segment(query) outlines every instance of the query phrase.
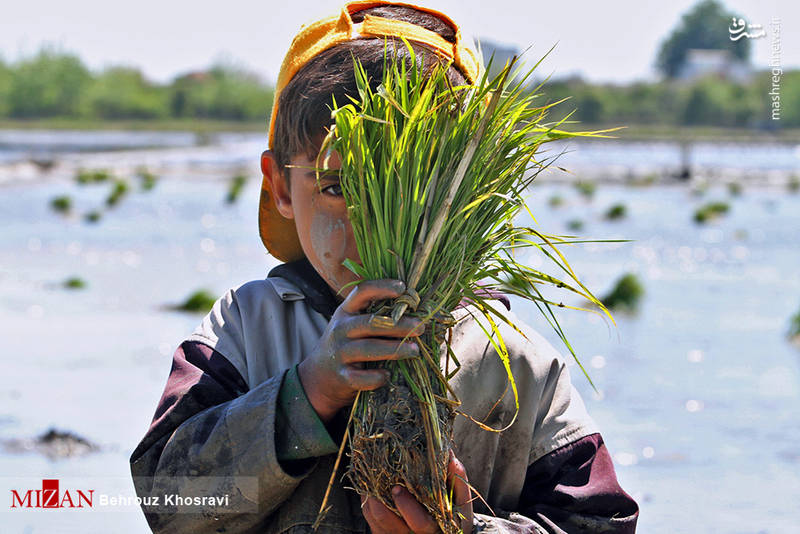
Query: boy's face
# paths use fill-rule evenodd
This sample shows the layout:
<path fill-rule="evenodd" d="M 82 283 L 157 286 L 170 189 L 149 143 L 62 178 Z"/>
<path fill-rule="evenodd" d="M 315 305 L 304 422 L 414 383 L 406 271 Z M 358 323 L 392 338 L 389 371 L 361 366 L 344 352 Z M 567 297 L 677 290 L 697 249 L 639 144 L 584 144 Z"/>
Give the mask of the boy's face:
<path fill-rule="evenodd" d="M 353 285 L 338 294 L 343 285 L 360 278 L 341 264 L 347 257 L 360 264 L 360 260 L 339 182 L 337 171 L 341 164 L 338 155 L 334 153 L 327 164 L 332 173 L 327 175 L 320 174 L 319 184 L 314 169 L 318 164 L 303 153 L 293 157 L 290 162 L 291 190 L 287 188 L 283 173 L 277 172 L 277 166 L 271 153 L 267 151 L 262 156 L 262 170 L 271 181 L 277 208 L 284 217 L 294 219 L 299 239 L 306 256 L 315 269 L 329 285 L 340 302 L 353 288 Z"/>

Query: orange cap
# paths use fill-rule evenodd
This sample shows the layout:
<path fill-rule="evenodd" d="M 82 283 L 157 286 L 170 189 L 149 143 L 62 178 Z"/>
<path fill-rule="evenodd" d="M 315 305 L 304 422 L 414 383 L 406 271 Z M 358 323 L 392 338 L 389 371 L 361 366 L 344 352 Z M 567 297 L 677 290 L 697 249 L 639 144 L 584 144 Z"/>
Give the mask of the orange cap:
<path fill-rule="evenodd" d="M 345 4 L 339 14 L 304 26 L 293 40 L 283 61 L 276 85 L 269 129 L 269 147 L 273 148 L 275 123 L 281 92 L 301 68 L 314 57 L 324 51 L 343 42 L 360 39 L 395 37 L 425 45 L 455 65 L 472 84 L 476 81 L 480 72 L 480 64 L 474 51 L 464 46 L 459 28 L 451 19 L 441 12 L 408 3 L 358 0 Z M 304 257 L 293 220 L 284 218 L 275 207 L 270 181 L 263 177 L 259 209 L 259 232 L 263 243 L 272 255 L 283 262 L 293 261 Z M 369 15 L 360 23 L 354 23 L 351 16 L 355 13 L 367 9 L 384 5 L 403 6 L 412 8 L 435 16 L 452 27 L 455 33 L 455 42 L 451 43 L 435 32 L 408 22 Z"/>

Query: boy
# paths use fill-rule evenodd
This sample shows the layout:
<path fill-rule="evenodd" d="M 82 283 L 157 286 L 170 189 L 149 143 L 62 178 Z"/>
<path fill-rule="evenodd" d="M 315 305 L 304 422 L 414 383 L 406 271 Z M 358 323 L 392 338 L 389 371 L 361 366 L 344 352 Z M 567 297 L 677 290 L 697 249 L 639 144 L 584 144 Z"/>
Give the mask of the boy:
<path fill-rule="evenodd" d="M 270 252 L 285 263 L 271 270 L 266 280 L 252 281 L 228 292 L 176 351 L 167 384 L 150 428 L 131 456 L 131 470 L 150 527 L 157 532 L 310 532 L 332 473 L 350 406 L 357 392 L 382 387 L 387 377 L 382 369 L 365 369 L 361 363 L 419 356 L 415 343 L 399 343 L 402 338 L 419 336 L 426 326 L 405 317 L 393 328 L 372 327 L 365 311 L 372 301 L 398 297 L 406 289 L 399 280 L 364 281 L 341 292 L 343 286 L 357 278 L 341 264 L 345 258 L 359 259 L 337 176 L 324 176 L 319 185 L 312 171 L 322 134 L 330 122 L 329 103 L 355 93 L 351 58 L 358 58 L 373 78 L 379 80 L 387 37 L 391 54 L 404 55 L 404 45 L 395 38 L 404 37 L 430 61 L 439 56 L 453 62 L 449 75 L 454 85 L 476 80 L 476 57 L 463 46 L 457 26 L 446 16 L 424 8 L 390 2 L 350 2 L 338 16 L 307 26 L 294 40 L 280 72 L 270 128 L 270 149 L 262 155 L 263 183 L 259 222 L 262 239 Z M 639 507 L 618 485 L 609 453 L 570 381 L 563 359 L 541 336 L 522 325 L 528 339 L 508 328 L 502 329 L 521 397 L 517 421 L 502 434 L 487 432 L 465 418 L 457 419 L 448 476 L 464 532 L 634 532 Z M 452 346 L 462 366 L 451 384 L 463 402 L 462 411 L 497 429 L 507 425 L 516 411 L 501 363 L 465 303 L 454 314 L 459 321 L 452 331 Z M 392 493 L 399 516 L 372 498 L 362 500 L 344 485 L 339 472 L 332 486 L 320 532 L 438 532 L 435 522 L 405 488 L 396 486 Z M 151 499 L 160 495 L 225 496 L 224 506 L 181 509 Z M 507 298 L 498 295 L 499 304 L 511 310 Z"/>

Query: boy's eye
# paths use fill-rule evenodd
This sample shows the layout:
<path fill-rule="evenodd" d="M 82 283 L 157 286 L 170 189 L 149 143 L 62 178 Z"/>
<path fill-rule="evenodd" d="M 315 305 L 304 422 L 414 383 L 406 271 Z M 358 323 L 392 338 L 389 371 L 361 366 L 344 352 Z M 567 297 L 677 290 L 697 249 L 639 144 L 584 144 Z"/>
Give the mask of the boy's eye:
<path fill-rule="evenodd" d="M 335 196 L 342 196 L 342 190 L 340 184 L 332 184 L 322 188 L 323 193 Z"/>

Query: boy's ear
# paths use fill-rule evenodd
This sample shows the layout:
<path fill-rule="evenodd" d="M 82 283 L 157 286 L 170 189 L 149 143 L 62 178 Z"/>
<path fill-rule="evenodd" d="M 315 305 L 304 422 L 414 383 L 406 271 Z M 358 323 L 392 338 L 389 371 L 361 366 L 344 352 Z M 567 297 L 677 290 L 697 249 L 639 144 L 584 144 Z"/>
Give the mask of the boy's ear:
<path fill-rule="evenodd" d="M 265 180 L 268 181 L 271 188 L 277 210 L 287 219 L 293 219 L 293 209 L 291 201 L 291 194 L 286 182 L 284 175 L 279 169 L 274 154 L 269 150 L 265 150 L 261 156 L 261 169 Z"/>

